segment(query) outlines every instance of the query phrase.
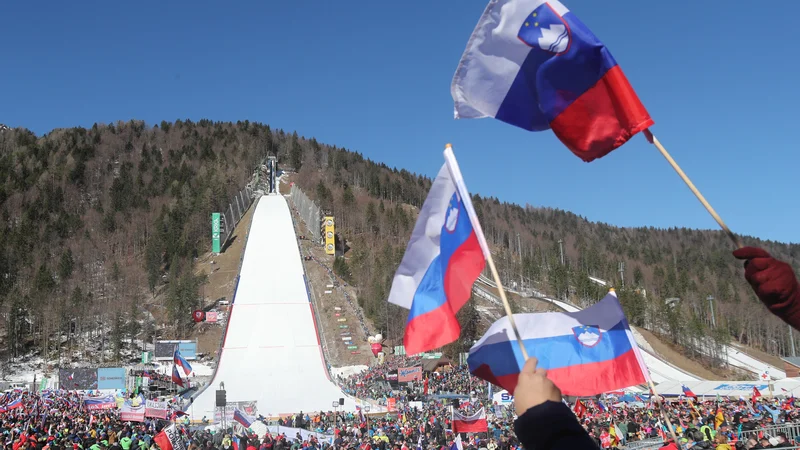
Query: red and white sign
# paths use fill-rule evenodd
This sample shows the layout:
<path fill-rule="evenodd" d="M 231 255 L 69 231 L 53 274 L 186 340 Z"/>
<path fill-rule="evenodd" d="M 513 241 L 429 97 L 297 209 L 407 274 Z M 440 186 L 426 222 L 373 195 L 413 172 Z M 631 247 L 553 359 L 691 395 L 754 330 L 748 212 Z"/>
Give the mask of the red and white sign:
<path fill-rule="evenodd" d="M 149 400 L 146 401 L 145 417 L 157 418 L 166 420 L 168 415 L 168 406 L 167 402 L 160 402 Z"/>
<path fill-rule="evenodd" d="M 452 420 L 452 428 L 454 433 L 459 433 L 470 432 L 474 433 L 483 432 L 488 432 L 488 424 L 484 408 L 482 408 L 477 412 L 470 416 L 465 416 L 455 410 L 453 411 Z"/>
<path fill-rule="evenodd" d="M 218 312 L 216 311 L 210 311 L 205 313 L 205 316 L 206 322 L 211 323 L 216 323 L 218 320 Z"/>
<path fill-rule="evenodd" d="M 145 414 L 145 405 L 141 405 L 136 407 L 126 404 L 124 404 L 120 410 L 119 416 L 121 421 L 126 422 L 128 421 L 133 422 L 144 422 Z"/>
<path fill-rule="evenodd" d="M 174 423 L 165 428 L 153 438 L 161 450 L 187 450 L 180 436 L 180 432 Z"/>

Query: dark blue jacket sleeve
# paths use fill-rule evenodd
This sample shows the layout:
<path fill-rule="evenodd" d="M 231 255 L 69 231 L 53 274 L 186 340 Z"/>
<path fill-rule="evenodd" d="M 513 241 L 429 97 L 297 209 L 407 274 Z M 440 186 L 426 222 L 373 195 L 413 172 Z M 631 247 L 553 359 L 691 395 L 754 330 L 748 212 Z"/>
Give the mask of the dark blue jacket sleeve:
<path fill-rule="evenodd" d="M 578 422 L 573 412 L 564 404 L 560 402 L 547 401 L 528 410 L 515 421 L 515 433 L 526 450 L 597 450 L 598 446 Z"/>

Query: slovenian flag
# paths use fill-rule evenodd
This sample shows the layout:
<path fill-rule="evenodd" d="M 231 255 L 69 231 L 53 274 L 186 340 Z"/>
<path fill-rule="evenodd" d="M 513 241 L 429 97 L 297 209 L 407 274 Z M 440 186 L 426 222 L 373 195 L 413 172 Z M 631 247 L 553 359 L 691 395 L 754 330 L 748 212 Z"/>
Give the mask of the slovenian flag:
<path fill-rule="evenodd" d="M 174 364 L 181 367 L 187 376 L 192 372 L 192 368 L 188 361 L 181 355 L 177 345 L 174 352 Z"/>
<path fill-rule="evenodd" d="M 455 118 L 475 118 L 492 117 L 530 131 L 553 130 L 556 135 L 573 153 L 586 162 L 602 157 L 625 143 L 633 136 L 654 123 L 608 49 L 576 16 L 557 0 L 492 0 L 485 10 L 471 36 L 452 81 L 451 94 L 455 101 Z"/>
<path fill-rule="evenodd" d="M 646 367 L 635 343 L 625 316 L 616 294 L 612 291 L 598 303 L 586 309 L 571 313 L 563 312 L 528 314 L 515 314 L 514 318 L 528 354 L 537 358 L 539 367 L 547 370 L 547 375 L 565 395 L 578 396 L 589 396 L 646 383 L 649 377 Z M 470 370 L 474 375 L 502 387 L 513 394 L 519 373 L 524 362 L 518 343 L 506 316 L 493 324 L 486 333 L 469 351 L 468 364 Z"/>
<path fill-rule="evenodd" d="M 233 420 L 241 424 L 245 428 L 249 428 L 256 420 L 239 409 L 234 410 Z"/>
<path fill-rule="evenodd" d="M 693 398 L 697 398 L 696 394 L 693 393 L 690 388 L 685 385 L 682 385 L 682 390 L 685 396 L 688 397 Z"/>
<path fill-rule="evenodd" d="M 404 256 L 394 277 L 388 301 L 410 310 L 405 330 L 404 343 L 406 353 L 411 355 L 437 348 L 454 341 L 459 337 L 460 327 L 455 315 L 470 297 L 473 284 L 484 268 L 488 248 L 452 150 L 448 144 L 444 153 L 445 163 L 440 170 L 423 205 Z"/>
<path fill-rule="evenodd" d="M 179 371 L 178 370 L 178 366 L 174 364 L 171 377 L 173 383 L 179 386 L 184 387 L 184 383 Z"/>

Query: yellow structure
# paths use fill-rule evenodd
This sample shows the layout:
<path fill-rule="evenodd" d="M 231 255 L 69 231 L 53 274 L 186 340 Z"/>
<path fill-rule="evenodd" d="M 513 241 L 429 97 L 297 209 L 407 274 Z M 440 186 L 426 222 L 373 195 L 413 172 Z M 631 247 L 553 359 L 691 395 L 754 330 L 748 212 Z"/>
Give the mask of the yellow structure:
<path fill-rule="evenodd" d="M 325 216 L 323 220 L 324 222 L 324 242 L 326 254 L 331 255 L 335 255 L 335 225 L 333 216 Z"/>

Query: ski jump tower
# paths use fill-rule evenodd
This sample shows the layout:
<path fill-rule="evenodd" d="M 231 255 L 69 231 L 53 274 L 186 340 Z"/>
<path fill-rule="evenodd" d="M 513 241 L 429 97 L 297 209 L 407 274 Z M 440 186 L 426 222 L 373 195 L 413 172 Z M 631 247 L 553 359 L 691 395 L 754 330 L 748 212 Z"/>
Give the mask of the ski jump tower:
<path fill-rule="evenodd" d="M 277 160 L 275 156 L 268 156 L 267 161 L 268 183 L 268 194 L 273 194 L 277 192 L 277 164 Z"/>

